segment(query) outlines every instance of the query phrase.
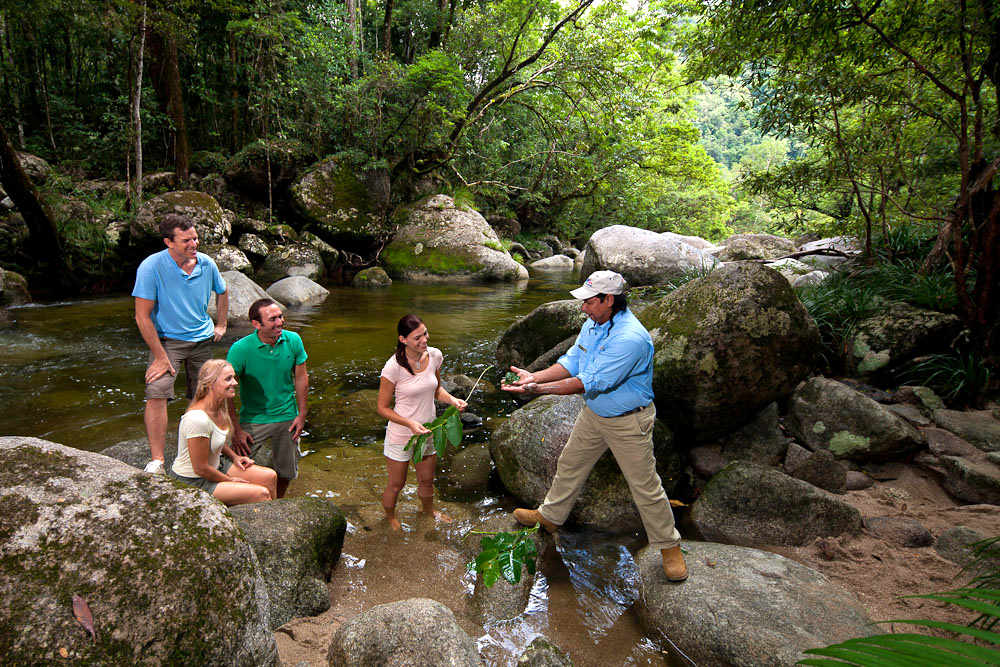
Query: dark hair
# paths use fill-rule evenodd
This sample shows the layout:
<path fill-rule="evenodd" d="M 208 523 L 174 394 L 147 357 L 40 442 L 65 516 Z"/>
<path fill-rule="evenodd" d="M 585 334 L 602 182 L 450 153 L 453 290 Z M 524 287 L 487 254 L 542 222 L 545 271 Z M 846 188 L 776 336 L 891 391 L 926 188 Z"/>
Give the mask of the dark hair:
<path fill-rule="evenodd" d="M 613 297 L 612 311 L 609 320 L 611 322 L 609 329 L 613 328 L 614 322 L 614 316 L 618 313 L 624 311 L 627 307 L 627 297 L 623 294 L 616 294 L 614 295 L 609 295 Z M 607 294 L 600 293 L 594 296 L 596 296 L 603 302 Z"/>
<path fill-rule="evenodd" d="M 249 320 L 259 322 L 263 324 L 260 317 L 260 312 L 262 309 L 271 305 L 278 305 L 273 299 L 265 297 L 257 300 L 251 304 L 248 314 Z"/>
<path fill-rule="evenodd" d="M 406 337 L 423 323 L 421 319 L 415 315 L 411 314 L 407 314 L 400 319 L 397 325 L 397 332 L 399 336 Z M 403 367 L 413 375 L 415 375 L 405 354 L 405 344 L 397 340 L 395 357 L 398 364 Z"/>
<path fill-rule="evenodd" d="M 187 217 L 175 213 L 171 213 L 163 216 L 162 220 L 158 224 L 159 231 L 163 239 L 173 239 L 175 233 L 175 229 L 179 229 L 184 232 L 194 227 L 194 223 Z"/>

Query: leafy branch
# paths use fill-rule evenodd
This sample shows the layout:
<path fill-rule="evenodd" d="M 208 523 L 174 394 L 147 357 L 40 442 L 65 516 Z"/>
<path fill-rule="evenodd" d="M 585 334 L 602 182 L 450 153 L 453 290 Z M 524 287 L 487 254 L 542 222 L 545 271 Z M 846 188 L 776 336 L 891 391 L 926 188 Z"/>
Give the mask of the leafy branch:
<path fill-rule="evenodd" d="M 487 587 L 492 587 L 501 576 L 510 584 L 517 584 L 521 580 L 522 568 L 526 568 L 529 575 L 535 575 L 536 569 L 537 547 L 530 536 L 538 530 L 538 524 L 532 527 L 519 530 L 515 532 L 493 532 L 473 531 L 469 534 L 478 534 L 485 535 L 480 542 L 480 552 L 475 559 L 467 564 L 468 569 L 477 573 Z"/>

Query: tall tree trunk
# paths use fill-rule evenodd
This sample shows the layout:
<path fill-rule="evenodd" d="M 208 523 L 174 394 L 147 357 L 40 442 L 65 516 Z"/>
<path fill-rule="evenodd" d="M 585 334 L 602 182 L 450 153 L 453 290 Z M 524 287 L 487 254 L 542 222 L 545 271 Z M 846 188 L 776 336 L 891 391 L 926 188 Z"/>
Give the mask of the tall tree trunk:
<path fill-rule="evenodd" d="M 141 205 L 142 199 L 143 158 L 142 151 L 141 97 L 144 57 L 147 10 L 146 2 L 144 0 L 138 35 L 138 47 L 136 52 L 131 114 L 135 153 L 135 179 L 130 195 L 132 205 L 136 210 Z"/>
<path fill-rule="evenodd" d="M 240 130 L 240 95 L 238 82 L 239 78 L 238 62 L 236 41 L 234 35 L 231 31 L 228 35 L 231 75 L 230 81 L 231 111 L 231 147 L 234 152 L 238 150 L 242 144 Z"/>
<path fill-rule="evenodd" d="M 386 59 L 388 59 L 391 55 L 391 25 L 394 0 L 386 0 L 385 11 L 382 33 L 383 35 L 383 52 Z"/>
<path fill-rule="evenodd" d="M 178 181 L 188 180 L 189 170 L 190 150 L 188 140 L 179 70 L 177 44 L 173 35 L 153 30 L 150 35 L 151 72 L 155 86 L 166 111 L 172 122 L 172 141 L 174 153 L 175 173 Z"/>
<path fill-rule="evenodd" d="M 5 129 L 0 123 L 0 183 L 21 214 L 29 230 L 26 248 L 30 256 L 37 261 L 36 271 L 53 285 L 69 293 L 77 293 L 80 286 L 73 274 L 64 251 L 61 237 L 55 224 L 40 202 L 34 187 L 22 168 L 16 152 L 11 144 Z"/>
<path fill-rule="evenodd" d="M 348 56 L 352 81 L 358 79 L 358 13 L 357 0 L 345 0 L 349 33 L 348 52 Z"/>

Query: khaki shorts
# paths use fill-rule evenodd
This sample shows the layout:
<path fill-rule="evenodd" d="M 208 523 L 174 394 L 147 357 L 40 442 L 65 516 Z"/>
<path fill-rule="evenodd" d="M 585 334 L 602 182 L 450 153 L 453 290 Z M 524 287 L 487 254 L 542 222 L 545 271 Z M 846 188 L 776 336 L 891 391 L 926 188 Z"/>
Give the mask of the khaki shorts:
<path fill-rule="evenodd" d="M 186 376 L 187 388 L 186 395 L 188 399 L 194 398 L 198 374 L 203 364 L 212 357 L 213 345 L 213 339 L 209 338 L 203 341 L 191 342 L 165 338 L 160 340 L 174 369 L 179 373 L 183 367 Z M 166 399 L 171 400 L 175 398 L 174 387 L 176 375 L 167 373 L 145 385 L 145 399 Z M 154 354 L 149 352 L 149 363 L 154 362 Z"/>
<path fill-rule="evenodd" d="M 241 428 L 253 438 L 250 455 L 257 463 L 259 454 L 263 449 L 266 443 L 270 442 L 270 451 L 271 457 L 268 465 L 275 470 L 279 478 L 287 480 L 297 479 L 298 470 L 298 447 L 296 442 L 292 440 L 289 429 L 294 421 L 290 420 L 281 422 L 262 424 L 251 423 L 241 424 Z"/>

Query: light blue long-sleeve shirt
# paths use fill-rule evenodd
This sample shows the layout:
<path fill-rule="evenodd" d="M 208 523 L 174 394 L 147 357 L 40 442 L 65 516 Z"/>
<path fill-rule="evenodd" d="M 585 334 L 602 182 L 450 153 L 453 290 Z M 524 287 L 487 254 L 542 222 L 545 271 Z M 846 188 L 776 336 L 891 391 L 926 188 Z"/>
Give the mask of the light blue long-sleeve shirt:
<path fill-rule="evenodd" d="M 557 362 L 583 383 L 585 403 L 600 417 L 613 417 L 647 405 L 653 400 L 652 380 L 654 347 L 649 333 L 630 310 L 626 309 L 601 326 L 589 319 L 583 325 L 574 345 Z"/>

